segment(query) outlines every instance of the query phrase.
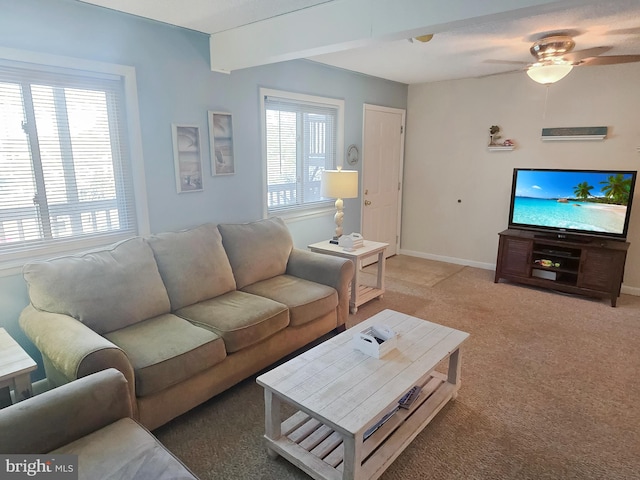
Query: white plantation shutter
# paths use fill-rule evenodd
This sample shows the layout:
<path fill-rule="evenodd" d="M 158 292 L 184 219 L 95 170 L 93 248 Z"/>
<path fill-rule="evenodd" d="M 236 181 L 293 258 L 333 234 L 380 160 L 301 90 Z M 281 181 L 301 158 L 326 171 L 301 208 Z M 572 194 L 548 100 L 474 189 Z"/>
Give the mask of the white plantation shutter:
<path fill-rule="evenodd" d="M 115 75 L 97 74 L 61 73 L 52 69 L 32 70 L 0 65 L 0 255 L 21 257 L 60 244 L 101 236 L 118 238 L 137 234 L 137 227 L 130 161 L 128 151 L 122 78 Z"/>
<path fill-rule="evenodd" d="M 323 199 L 320 192 L 320 181 L 323 170 L 336 168 L 339 148 L 339 119 L 341 115 L 341 103 L 317 97 L 308 97 L 318 101 L 302 100 L 300 94 L 289 99 L 284 91 L 282 96 L 264 95 L 265 133 L 266 137 L 267 207 L 269 213 L 274 213 L 297 209 L 328 205 L 333 205 L 334 200 Z"/>

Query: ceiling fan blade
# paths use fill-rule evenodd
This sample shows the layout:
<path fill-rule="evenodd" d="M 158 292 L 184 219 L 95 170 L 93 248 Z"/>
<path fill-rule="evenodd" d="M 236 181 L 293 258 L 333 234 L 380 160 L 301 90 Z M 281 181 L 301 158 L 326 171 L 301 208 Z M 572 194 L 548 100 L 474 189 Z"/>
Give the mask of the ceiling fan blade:
<path fill-rule="evenodd" d="M 486 59 L 488 60 L 483 60 L 482 64 L 483 63 L 498 64 L 519 65 L 527 65 L 531 62 L 517 61 L 504 60 Z"/>
<path fill-rule="evenodd" d="M 609 46 L 602 46 L 600 47 L 595 47 L 587 49 L 571 52 L 562 55 L 562 58 L 568 61 L 573 62 L 578 62 L 586 58 L 592 57 L 596 57 L 605 53 L 613 48 Z"/>
<path fill-rule="evenodd" d="M 498 72 L 476 76 L 473 78 L 483 78 L 500 75 L 515 73 L 524 71 L 526 69 L 518 69 L 514 70 L 511 70 Z"/>
<path fill-rule="evenodd" d="M 590 58 L 584 59 L 581 64 L 582 65 L 590 66 L 618 64 L 627 63 L 640 62 L 640 55 L 615 55 L 613 56 L 601 56 Z"/>
<path fill-rule="evenodd" d="M 625 28 L 610 30 L 605 32 L 605 35 L 640 35 L 640 27 L 633 27 L 631 28 Z"/>

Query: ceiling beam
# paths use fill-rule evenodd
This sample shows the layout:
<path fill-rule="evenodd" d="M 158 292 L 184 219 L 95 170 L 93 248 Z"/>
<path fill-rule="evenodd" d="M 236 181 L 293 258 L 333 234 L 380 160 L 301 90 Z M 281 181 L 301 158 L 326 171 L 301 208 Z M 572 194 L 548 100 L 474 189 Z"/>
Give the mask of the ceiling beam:
<path fill-rule="evenodd" d="M 381 41 L 398 40 L 431 33 L 436 33 L 481 22 L 515 19 L 595 2 L 580 0 L 494 0 L 490 1 L 464 0 L 447 1 L 439 0 L 337 0 L 210 35 L 211 70 L 228 73 L 234 70 L 340 51 L 374 44 Z"/>

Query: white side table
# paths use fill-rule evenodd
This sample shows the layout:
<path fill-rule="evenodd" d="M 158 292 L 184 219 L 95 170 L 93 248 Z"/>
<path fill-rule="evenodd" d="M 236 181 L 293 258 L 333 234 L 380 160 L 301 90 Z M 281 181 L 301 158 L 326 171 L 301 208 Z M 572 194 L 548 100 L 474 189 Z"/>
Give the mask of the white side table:
<path fill-rule="evenodd" d="M 37 368 L 37 364 L 6 331 L 4 328 L 0 328 L 0 389 L 5 389 L 9 392 L 8 403 L 11 403 L 10 388 L 14 388 L 14 395 L 16 403 L 32 396 L 32 386 L 30 377 L 30 373 Z M 2 403 L 7 403 L 0 398 L 0 407 L 7 406 Z"/>
<path fill-rule="evenodd" d="M 308 245 L 308 248 L 314 252 L 332 255 L 349 259 L 354 263 L 355 271 L 351 286 L 350 310 L 352 314 L 356 313 L 359 306 L 375 298 L 382 298 L 385 290 L 384 280 L 387 243 L 364 240 L 364 246 L 353 251 L 346 251 L 343 247 L 330 243 L 328 240 Z M 360 276 L 362 265 L 362 260 L 373 255 L 378 255 L 377 272 L 377 279 L 376 286 L 363 285 L 360 281 Z"/>

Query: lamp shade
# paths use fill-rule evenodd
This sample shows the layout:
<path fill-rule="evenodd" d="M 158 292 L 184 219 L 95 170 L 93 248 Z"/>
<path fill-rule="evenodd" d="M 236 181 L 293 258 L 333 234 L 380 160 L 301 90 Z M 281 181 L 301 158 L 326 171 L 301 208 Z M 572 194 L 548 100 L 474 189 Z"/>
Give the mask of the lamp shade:
<path fill-rule="evenodd" d="M 573 67 L 571 64 L 549 64 L 543 65 L 532 65 L 526 72 L 531 79 L 541 84 L 551 84 L 560 80 L 570 73 Z"/>
<path fill-rule="evenodd" d="M 325 170 L 322 172 L 321 187 L 321 195 L 326 198 L 354 198 L 358 197 L 358 172 L 354 170 Z"/>

